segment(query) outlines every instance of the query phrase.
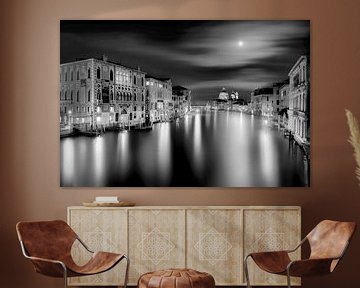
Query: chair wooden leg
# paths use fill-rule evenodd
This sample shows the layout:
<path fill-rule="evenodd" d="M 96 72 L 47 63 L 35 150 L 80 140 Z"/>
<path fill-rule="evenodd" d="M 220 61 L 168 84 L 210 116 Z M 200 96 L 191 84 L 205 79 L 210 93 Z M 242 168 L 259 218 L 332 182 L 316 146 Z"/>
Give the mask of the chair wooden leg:
<path fill-rule="evenodd" d="M 248 269 L 247 260 L 248 259 L 250 255 L 247 255 L 244 259 L 244 271 L 247 287 L 247 288 L 251 288 L 249 277 Z"/>

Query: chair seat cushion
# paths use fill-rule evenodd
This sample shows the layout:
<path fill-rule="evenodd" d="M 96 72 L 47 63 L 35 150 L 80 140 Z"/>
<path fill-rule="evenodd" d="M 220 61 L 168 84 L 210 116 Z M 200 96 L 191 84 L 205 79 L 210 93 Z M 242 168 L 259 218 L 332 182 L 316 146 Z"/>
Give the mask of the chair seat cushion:
<path fill-rule="evenodd" d="M 211 288 L 215 287 L 215 281 L 212 275 L 204 272 L 200 272 L 192 269 L 167 269 L 147 273 L 142 275 L 139 279 L 138 284 L 138 288 L 196 288 Z"/>

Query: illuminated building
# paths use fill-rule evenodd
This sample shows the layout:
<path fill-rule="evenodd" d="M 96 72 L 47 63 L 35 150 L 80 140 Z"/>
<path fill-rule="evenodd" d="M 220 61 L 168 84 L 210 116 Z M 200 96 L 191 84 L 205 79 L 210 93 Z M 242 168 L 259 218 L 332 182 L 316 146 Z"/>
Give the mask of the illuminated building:
<path fill-rule="evenodd" d="M 159 78 L 151 76 L 146 76 L 146 96 L 148 100 L 149 109 L 150 117 L 150 121 L 154 123 L 164 121 L 168 121 L 174 118 L 174 108 L 172 94 L 172 84 L 171 79 L 167 78 Z"/>
<path fill-rule="evenodd" d="M 110 61 L 105 56 L 101 59 L 92 58 L 66 63 L 60 65 L 60 121 L 61 127 L 72 127 L 81 131 L 100 129 L 111 127 L 118 128 L 132 126 L 143 123 L 145 118 L 145 73 L 139 69 L 135 69 Z"/>
<path fill-rule="evenodd" d="M 307 56 L 301 56 L 295 64 L 291 69 L 288 75 L 290 79 L 289 92 L 289 127 L 296 141 L 301 144 L 309 144 L 310 140 L 310 129 L 309 127 L 310 123 L 309 119 L 310 103 L 310 96 L 309 89 L 310 85 L 309 76 L 309 64 Z"/>

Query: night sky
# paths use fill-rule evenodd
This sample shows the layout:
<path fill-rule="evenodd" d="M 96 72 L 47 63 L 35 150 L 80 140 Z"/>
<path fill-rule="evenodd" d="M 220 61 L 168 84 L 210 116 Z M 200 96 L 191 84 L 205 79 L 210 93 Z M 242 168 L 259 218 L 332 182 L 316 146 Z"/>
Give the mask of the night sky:
<path fill-rule="evenodd" d="M 109 60 L 135 68 L 138 66 L 148 74 L 159 77 L 168 77 L 172 78 L 173 85 L 180 85 L 192 89 L 192 105 L 204 104 L 210 99 L 217 98 L 223 86 L 229 91 L 233 90 L 238 91 L 241 96 L 249 98 L 251 91 L 268 83 L 279 82 L 287 78 L 288 72 L 301 55 L 310 55 L 310 21 L 122 21 L 84 21 L 62 20 L 60 25 L 61 35 L 61 63 L 74 61 L 78 58 L 96 58 L 106 54 Z"/>

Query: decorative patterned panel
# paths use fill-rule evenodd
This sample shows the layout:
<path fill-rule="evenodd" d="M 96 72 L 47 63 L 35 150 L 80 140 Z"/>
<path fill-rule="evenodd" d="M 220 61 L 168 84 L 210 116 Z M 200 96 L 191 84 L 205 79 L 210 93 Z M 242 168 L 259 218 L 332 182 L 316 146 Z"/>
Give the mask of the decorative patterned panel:
<path fill-rule="evenodd" d="M 280 209 L 264 209 L 260 210 L 245 210 L 244 213 L 244 256 L 252 252 L 270 251 L 291 249 L 296 247 L 299 244 L 301 235 L 300 226 L 300 210 L 296 209 L 292 210 Z M 259 269 L 250 258 L 249 261 L 249 274 L 251 285 L 286 285 L 286 277 L 267 273 Z M 293 259 L 300 259 L 301 253 L 300 249 L 291 255 Z M 299 278 L 292 278 L 292 284 L 300 284 Z"/>
<path fill-rule="evenodd" d="M 242 210 L 187 210 L 187 267 L 197 270 L 207 272 L 213 275 L 217 285 L 238 285 L 242 282 L 242 261 L 243 257 L 242 250 Z"/>
<path fill-rule="evenodd" d="M 131 260 L 131 266 L 129 280 L 130 284 L 136 284 L 140 275 L 146 272 L 168 268 L 185 268 L 185 210 L 163 210 L 153 210 L 145 209 L 143 210 L 129 210 L 129 256 Z"/>
<path fill-rule="evenodd" d="M 68 217 L 70 225 L 89 248 L 94 251 L 103 251 L 119 253 L 127 253 L 127 214 L 125 209 L 82 209 L 80 210 L 70 210 Z M 72 285 L 122 285 L 125 273 L 125 261 L 123 261 L 110 271 L 92 276 L 79 277 L 69 278 L 69 284 Z M 86 251 L 78 241 L 76 241 L 71 252 L 76 263 L 83 264 L 87 262 L 91 254 Z"/>

